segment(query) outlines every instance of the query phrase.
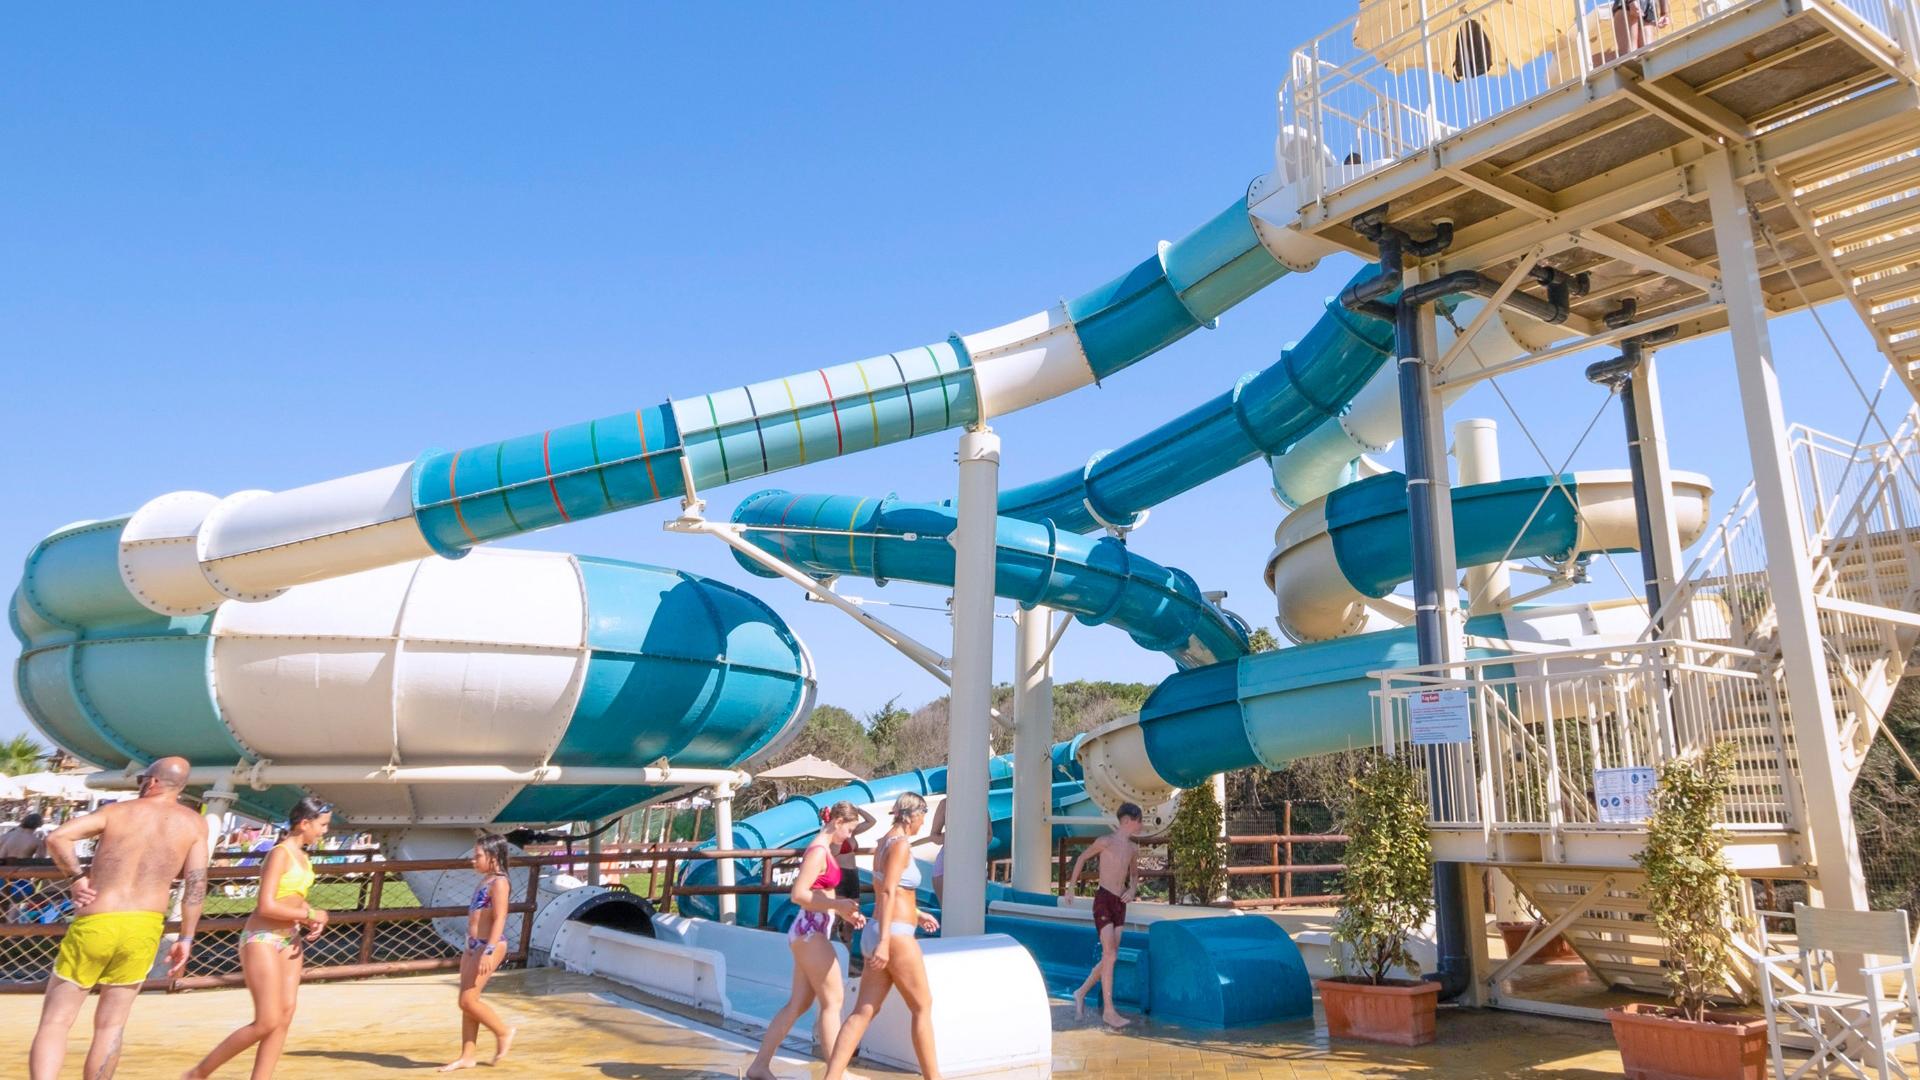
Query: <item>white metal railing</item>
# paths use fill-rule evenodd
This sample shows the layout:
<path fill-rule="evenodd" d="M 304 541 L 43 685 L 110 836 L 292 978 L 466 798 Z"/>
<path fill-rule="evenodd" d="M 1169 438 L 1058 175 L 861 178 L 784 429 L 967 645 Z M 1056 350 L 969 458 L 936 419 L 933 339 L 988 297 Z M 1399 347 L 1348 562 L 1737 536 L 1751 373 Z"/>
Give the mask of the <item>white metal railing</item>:
<path fill-rule="evenodd" d="M 1279 169 L 1286 178 L 1299 181 L 1303 206 L 1367 174 L 1418 153 L 1457 132 L 1493 118 L 1647 48 L 1662 39 L 1756 0 L 1533 0 L 1360 0 L 1358 12 L 1294 50 L 1279 96 Z M 1850 15 L 1850 21 L 1877 34 L 1892 53 L 1904 57 L 1916 33 L 1915 0 L 1805 0 Z"/>
<path fill-rule="evenodd" d="M 1797 818 L 1791 741 L 1776 680 L 1748 651 L 1694 641 L 1663 640 L 1618 647 L 1568 650 L 1380 672 L 1376 714 L 1382 745 L 1392 753 L 1407 753 L 1428 786 L 1434 826 L 1499 832 L 1638 831 L 1645 825 L 1599 804 L 1597 770 L 1656 766 L 1667 757 L 1732 743 L 1736 770 L 1722 809 L 1722 822 L 1731 829 L 1786 830 Z M 1469 707 L 1468 741 L 1418 745 L 1412 742 L 1413 703 L 1433 691 L 1464 691 Z"/>

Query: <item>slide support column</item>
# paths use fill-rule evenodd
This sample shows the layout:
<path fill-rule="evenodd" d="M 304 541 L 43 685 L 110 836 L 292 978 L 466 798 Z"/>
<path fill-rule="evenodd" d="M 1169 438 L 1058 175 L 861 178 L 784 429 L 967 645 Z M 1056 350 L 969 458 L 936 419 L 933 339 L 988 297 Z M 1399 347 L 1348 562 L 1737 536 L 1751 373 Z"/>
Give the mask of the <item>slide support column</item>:
<path fill-rule="evenodd" d="M 1766 549 L 1789 714 L 1798 753 L 1807 820 L 1799 832 L 1812 849 L 1805 853 L 1814 866 L 1821 905 L 1842 910 L 1866 910 L 1867 901 L 1849 800 L 1851 781 L 1839 757 L 1839 737 L 1822 639 L 1814 606 L 1811 565 L 1804 533 L 1752 233 L 1751 211 L 1733 172 L 1730 150 L 1719 150 L 1700 161 L 1705 177 L 1764 544 Z"/>
<path fill-rule="evenodd" d="M 1620 393 L 1633 493 L 1645 599 L 1650 620 L 1657 616 L 1665 598 L 1673 595 L 1674 564 L 1677 560 L 1677 539 L 1672 533 L 1671 492 L 1664 451 L 1657 439 L 1649 446 L 1642 421 L 1649 419 L 1659 424 L 1659 401 L 1648 385 L 1651 375 L 1645 350 L 1651 342 L 1676 336 L 1669 331 L 1623 341 L 1621 356 L 1588 367 L 1587 378 Z M 1664 626 L 1654 626 L 1655 637 L 1665 637 Z"/>
<path fill-rule="evenodd" d="M 987 832 L 995 589 L 995 563 L 1000 439 L 990 428 L 982 426 L 966 430 L 959 439 L 957 521 L 950 540 L 956 551 L 952 605 L 953 639 L 947 791 L 947 835 L 942 913 L 946 936 L 980 935 L 984 929 L 988 842 Z"/>
<path fill-rule="evenodd" d="M 1053 719 L 1052 664 L 1048 651 L 1054 610 L 1041 606 L 1016 611 L 1014 709 L 1014 785 L 1012 831 L 1014 888 L 1028 892 L 1051 892 L 1051 754 Z"/>
<path fill-rule="evenodd" d="M 1416 632 L 1419 662 L 1423 667 L 1460 661 L 1457 571 L 1443 429 L 1444 409 L 1427 360 L 1438 356 L 1432 297 L 1421 297 L 1416 272 L 1409 272 L 1395 311 L 1395 344 L 1411 539 Z M 1451 999 L 1473 990 L 1468 933 L 1465 917 L 1464 892 L 1467 884 L 1462 863 L 1435 863 L 1435 906 L 1436 970 L 1431 977 L 1442 985 L 1442 996 Z M 1441 804 L 1458 786 L 1451 781 L 1445 747 L 1427 748 L 1430 794 L 1436 810 L 1451 810 Z"/>
<path fill-rule="evenodd" d="M 1498 449 L 1496 422 L 1488 417 L 1460 420 L 1454 427 L 1454 457 L 1458 464 L 1459 478 L 1463 486 L 1494 482 L 1502 478 Z M 1469 604 L 1469 614 L 1480 614 L 1502 609 L 1511 600 L 1511 576 L 1507 565 L 1503 562 L 1468 568 L 1465 573 L 1465 583 Z"/>
<path fill-rule="evenodd" d="M 731 785 L 718 785 L 709 791 L 714 805 L 715 839 L 714 846 L 717 853 L 733 850 L 733 828 L 732 803 L 734 791 Z M 717 860 L 715 883 L 726 890 L 736 886 L 736 866 L 732 857 L 722 857 Z M 717 905 L 721 923 L 732 924 L 737 922 L 737 896 L 729 891 L 719 896 Z"/>

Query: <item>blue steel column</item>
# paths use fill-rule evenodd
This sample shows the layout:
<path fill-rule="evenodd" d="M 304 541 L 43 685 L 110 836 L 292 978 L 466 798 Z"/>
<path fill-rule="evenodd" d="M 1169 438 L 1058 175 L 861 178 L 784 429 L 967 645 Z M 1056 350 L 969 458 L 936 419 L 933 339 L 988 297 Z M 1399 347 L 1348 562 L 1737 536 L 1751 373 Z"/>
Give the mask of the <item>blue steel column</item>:
<path fill-rule="evenodd" d="M 1395 305 L 1395 344 L 1411 543 L 1416 640 L 1420 665 L 1442 664 L 1453 658 L 1453 605 L 1446 603 L 1441 590 L 1455 588 L 1453 580 L 1443 580 L 1451 542 L 1450 501 L 1445 461 L 1441 453 L 1439 401 L 1423 351 L 1423 321 L 1430 325 L 1434 315 L 1429 304 L 1411 302 L 1403 295 Z M 1443 862 L 1435 864 L 1435 925 L 1437 969 L 1434 976 L 1449 999 L 1468 989 L 1471 981 L 1471 963 L 1467 948 L 1466 912 L 1462 904 L 1464 873 L 1460 863 Z M 1436 812 L 1450 809 L 1443 805 L 1454 789 L 1444 755 L 1438 747 L 1427 750 L 1430 791 Z"/>

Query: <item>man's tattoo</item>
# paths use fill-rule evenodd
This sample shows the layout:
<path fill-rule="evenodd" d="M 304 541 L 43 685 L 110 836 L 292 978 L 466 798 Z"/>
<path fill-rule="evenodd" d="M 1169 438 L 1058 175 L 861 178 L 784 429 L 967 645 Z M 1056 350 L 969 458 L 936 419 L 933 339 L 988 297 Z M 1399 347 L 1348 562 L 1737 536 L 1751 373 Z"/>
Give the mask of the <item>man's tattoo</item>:
<path fill-rule="evenodd" d="M 204 902 L 207 890 L 207 872 L 205 868 L 198 868 L 187 871 L 184 876 L 182 903 L 186 905 L 198 905 Z"/>
<path fill-rule="evenodd" d="M 88 1074 L 85 1080 L 110 1080 L 116 1070 L 122 1049 L 123 1029 L 113 1034 L 105 1055 L 96 1070 Z"/>

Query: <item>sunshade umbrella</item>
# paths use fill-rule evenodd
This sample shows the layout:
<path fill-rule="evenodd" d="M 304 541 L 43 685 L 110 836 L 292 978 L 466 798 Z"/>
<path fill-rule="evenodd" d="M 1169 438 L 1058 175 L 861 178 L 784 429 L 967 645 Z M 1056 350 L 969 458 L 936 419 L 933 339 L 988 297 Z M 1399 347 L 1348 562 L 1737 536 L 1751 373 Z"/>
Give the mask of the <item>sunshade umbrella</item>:
<path fill-rule="evenodd" d="M 798 780 L 802 779 L 851 781 L 861 779 L 856 774 L 833 762 L 809 754 L 787 763 L 755 773 L 755 778 L 763 780 Z"/>
<path fill-rule="evenodd" d="M 14 778 L 6 776 L 0 776 L 0 801 L 25 799 L 27 796 L 24 790 Z"/>
<path fill-rule="evenodd" d="M 1575 8 L 1566 0 L 1362 0 L 1354 28 L 1354 45 L 1376 57 L 1388 70 L 1398 73 L 1430 65 L 1432 70 L 1456 80 L 1509 71 L 1548 53 L 1569 29 Z M 1423 8 L 1429 42 L 1422 47 Z"/>
<path fill-rule="evenodd" d="M 30 796 L 55 798 L 67 801 L 85 801 L 93 797 L 93 793 L 86 785 L 84 775 L 67 773 L 37 772 L 12 778 Z"/>

